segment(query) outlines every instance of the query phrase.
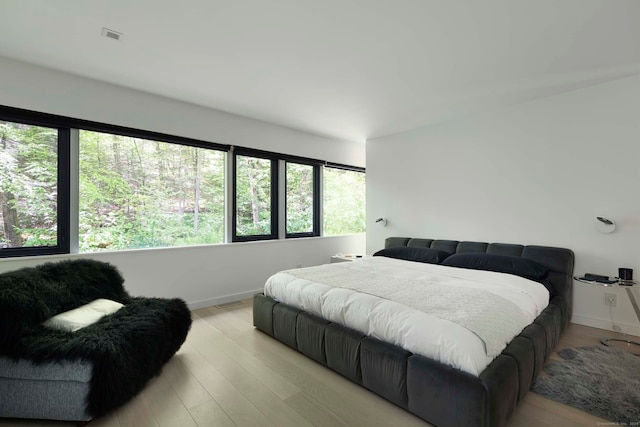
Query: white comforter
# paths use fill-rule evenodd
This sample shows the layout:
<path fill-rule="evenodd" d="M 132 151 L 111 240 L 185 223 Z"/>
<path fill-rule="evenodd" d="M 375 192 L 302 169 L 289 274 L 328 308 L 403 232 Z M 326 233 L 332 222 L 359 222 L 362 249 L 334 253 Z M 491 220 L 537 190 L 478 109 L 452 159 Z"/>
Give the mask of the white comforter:
<path fill-rule="evenodd" d="M 546 288 L 539 283 L 508 274 L 448 267 L 405 261 L 382 257 L 373 257 L 355 261 L 279 272 L 268 279 L 265 285 L 265 295 L 378 339 L 395 344 L 407 350 L 450 365 L 476 376 L 480 374 L 485 368 L 524 327 L 532 322 L 548 304 L 549 294 Z"/>

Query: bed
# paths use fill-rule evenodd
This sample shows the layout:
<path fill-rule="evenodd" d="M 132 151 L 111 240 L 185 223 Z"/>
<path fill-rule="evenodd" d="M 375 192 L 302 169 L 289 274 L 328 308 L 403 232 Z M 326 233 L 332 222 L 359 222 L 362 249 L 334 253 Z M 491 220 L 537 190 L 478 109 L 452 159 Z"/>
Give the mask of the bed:
<path fill-rule="evenodd" d="M 459 426 L 505 426 L 517 405 L 530 388 L 570 320 L 572 309 L 572 281 L 574 258 L 572 250 L 552 247 L 510 244 L 393 237 L 386 239 L 384 255 L 351 262 L 281 272 L 271 277 L 265 285 L 265 293 L 254 296 L 253 313 L 256 328 L 438 427 Z M 501 329 L 512 329 L 495 338 L 490 326 L 485 330 L 478 320 L 461 320 L 462 326 L 452 325 L 451 316 L 457 321 L 461 312 L 477 313 L 479 319 L 518 318 Z M 414 331 L 422 332 L 426 323 L 432 324 L 443 323 L 444 329 L 459 334 L 460 348 L 452 358 L 442 356 L 443 350 L 434 343 L 442 341 L 445 349 L 455 348 L 440 332 L 427 332 L 425 336 L 413 335 Z M 505 259 L 509 267 L 522 264 L 536 267 L 518 276 L 503 273 Z M 461 304 L 443 301 L 430 302 L 438 295 L 471 301 L 469 308 L 460 309 Z M 499 307 L 511 307 L 513 298 L 530 301 L 528 308 L 522 308 L 518 314 Z M 427 276 L 435 285 L 435 293 L 410 298 L 423 292 L 419 286 Z M 493 286 L 511 286 L 512 277 L 518 292 L 484 289 L 486 280 Z M 475 357 L 466 343 L 483 348 L 486 355 Z M 343 301 L 342 307 L 332 308 L 323 305 L 332 300 Z M 386 325 L 399 324 L 400 336 L 387 330 Z M 455 288 L 438 275 L 452 276 Z M 421 311 L 430 304 L 435 314 Z M 407 312 L 393 311 L 403 305 Z M 364 312 L 364 319 L 355 315 Z"/>

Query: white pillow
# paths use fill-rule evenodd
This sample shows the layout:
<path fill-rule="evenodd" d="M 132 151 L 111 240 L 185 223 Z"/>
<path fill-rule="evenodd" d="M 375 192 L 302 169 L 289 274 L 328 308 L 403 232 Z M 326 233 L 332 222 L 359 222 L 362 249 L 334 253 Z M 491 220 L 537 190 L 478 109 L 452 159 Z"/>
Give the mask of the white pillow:
<path fill-rule="evenodd" d="M 54 316 L 43 323 L 44 326 L 53 329 L 73 332 L 90 325 L 96 322 L 106 315 L 116 312 L 123 307 L 123 304 L 107 299 L 96 299 L 96 300 L 72 310 Z"/>

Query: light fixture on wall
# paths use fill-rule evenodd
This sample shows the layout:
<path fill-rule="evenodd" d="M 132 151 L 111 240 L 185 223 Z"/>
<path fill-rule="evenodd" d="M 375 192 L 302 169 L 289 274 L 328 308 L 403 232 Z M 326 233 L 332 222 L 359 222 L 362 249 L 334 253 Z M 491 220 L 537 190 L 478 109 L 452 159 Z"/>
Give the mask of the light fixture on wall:
<path fill-rule="evenodd" d="M 602 233 L 611 233 L 616 229 L 616 225 L 614 221 L 604 217 L 599 216 L 595 218 L 597 219 L 597 229 Z"/>
<path fill-rule="evenodd" d="M 387 225 L 387 221 L 386 219 L 381 217 L 381 218 L 376 219 L 375 223 L 380 224 L 384 227 Z"/>

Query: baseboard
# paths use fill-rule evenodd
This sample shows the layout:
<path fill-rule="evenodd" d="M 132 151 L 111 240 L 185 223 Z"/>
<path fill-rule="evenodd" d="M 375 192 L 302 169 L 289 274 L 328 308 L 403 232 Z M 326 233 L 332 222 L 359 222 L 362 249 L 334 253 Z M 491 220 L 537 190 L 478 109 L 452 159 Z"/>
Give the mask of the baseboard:
<path fill-rule="evenodd" d="M 186 303 L 191 310 L 234 302 L 250 298 L 255 294 L 263 292 L 262 287 L 261 289 L 244 292 L 225 296 L 202 300 Z"/>
<path fill-rule="evenodd" d="M 572 317 L 571 322 L 574 323 L 597 328 L 612 331 L 617 331 L 612 327 L 611 319 L 601 319 L 582 315 L 578 315 L 574 314 Z M 622 322 L 614 322 L 620 328 L 619 332 L 640 337 L 640 325 L 636 324 L 630 324 Z"/>

